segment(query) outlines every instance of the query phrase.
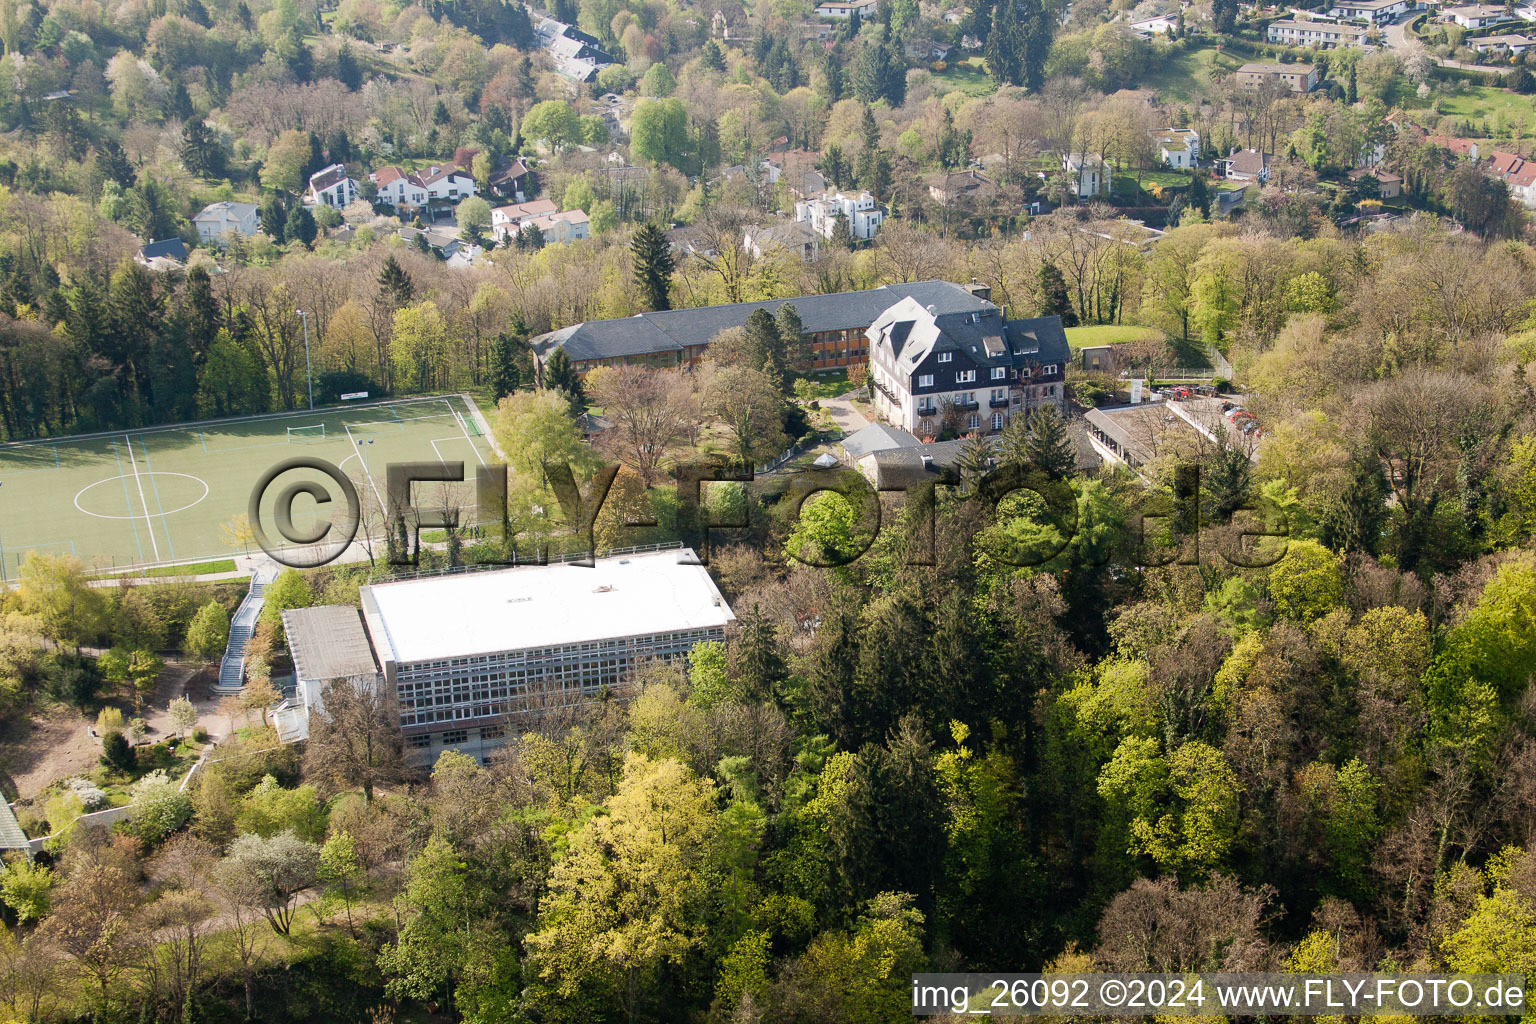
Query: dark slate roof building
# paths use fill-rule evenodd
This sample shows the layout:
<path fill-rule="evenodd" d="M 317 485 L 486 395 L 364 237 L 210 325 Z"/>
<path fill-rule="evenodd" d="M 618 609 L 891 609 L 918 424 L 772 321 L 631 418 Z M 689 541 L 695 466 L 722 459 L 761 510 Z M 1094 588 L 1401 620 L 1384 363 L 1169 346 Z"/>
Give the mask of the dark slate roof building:
<path fill-rule="evenodd" d="M 810 339 L 814 369 L 863 365 L 869 358 L 865 330 L 895 304 L 905 299 L 943 314 L 1000 316 L 1000 310 L 987 299 L 985 286 L 963 286 L 941 281 L 923 281 L 860 291 L 647 313 L 621 319 L 585 322 L 533 338 L 532 348 L 541 365 L 555 347 L 563 348 L 577 369 L 584 372 L 598 366 L 631 363 L 652 366 L 690 365 L 701 359 L 710 343 L 720 332 L 743 325 L 757 308 L 774 314 L 781 305 L 793 304 Z"/>
<path fill-rule="evenodd" d="M 869 327 L 871 380 L 875 408 L 882 418 L 924 439 L 1002 430 L 1011 417 L 1048 403 L 1066 412 L 1064 373 L 1071 353 L 1059 316 L 1007 321 L 996 306 L 978 310 L 952 310 L 908 296 L 882 313 Z"/>
<path fill-rule="evenodd" d="M 148 267 L 159 268 L 166 265 L 165 261 L 171 261 L 177 264 L 185 264 L 188 259 L 188 253 L 184 244 L 178 236 L 168 239 L 150 242 L 141 246 L 136 256 L 136 261 Z"/>

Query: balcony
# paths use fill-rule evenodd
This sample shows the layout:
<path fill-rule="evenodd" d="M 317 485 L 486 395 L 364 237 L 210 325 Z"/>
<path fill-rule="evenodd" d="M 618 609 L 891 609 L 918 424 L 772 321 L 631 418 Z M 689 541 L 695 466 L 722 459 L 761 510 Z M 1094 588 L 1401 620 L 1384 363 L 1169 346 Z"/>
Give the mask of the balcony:
<path fill-rule="evenodd" d="M 991 398 L 988 403 L 990 408 L 997 409 L 1007 408 L 1009 404 L 1008 396 Z"/>
<path fill-rule="evenodd" d="M 915 412 L 918 417 L 934 417 L 940 414 L 937 406 L 920 406 L 916 408 Z"/>
<path fill-rule="evenodd" d="M 953 403 L 954 408 L 964 412 L 977 411 L 980 407 L 980 403 L 974 399 L 967 401 L 957 401 Z"/>

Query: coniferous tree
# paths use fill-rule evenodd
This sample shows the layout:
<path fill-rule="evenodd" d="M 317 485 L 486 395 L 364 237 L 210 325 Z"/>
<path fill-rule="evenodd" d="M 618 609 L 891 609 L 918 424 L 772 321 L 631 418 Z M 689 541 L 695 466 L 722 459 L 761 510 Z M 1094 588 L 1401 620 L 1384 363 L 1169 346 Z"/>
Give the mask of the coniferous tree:
<path fill-rule="evenodd" d="M 1034 410 L 1028 418 L 1028 432 L 1024 447 L 1027 461 L 1052 478 L 1058 480 L 1066 479 L 1072 475 L 1076 467 L 1076 453 L 1065 423 L 1054 405 L 1045 405 Z"/>
<path fill-rule="evenodd" d="M 135 180 L 136 172 L 120 144 L 115 139 L 108 137 L 97 144 L 94 158 L 98 168 L 105 179 L 114 181 L 125 188 L 132 186 Z"/>
<path fill-rule="evenodd" d="M 780 346 L 787 367 L 793 369 L 809 367 L 811 360 L 809 337 L 806 333 L 797 309 L 793 303 L 786 303 L 780 307 L 775 315 L 775 322 L 780 341 Z"/>
<path fill-rule="evenodd" d="M 1078 325 L 1078 317 L 1072 305 L 1069 293 L 1062 273 L 1052 262 L 1046 261 L 1041 266 L 1039 273 L 1039 285 L 1041 297 L 1041 311 L 1044 316 L 1056 315 L 1061 318 L 1063 327 L 1074 327 Z"/>
<path fill-rule="evenodd" d="M 1203 216 L 1208 218 L 1210 214 L 1210 193 L 1204 174 L 1197 170 L 1192 175 L 1191 182 L 1188 192 L 1188 207 L 1199 210 Z"/>
<path fill-rule="evenodd" d="M 307 248 L 311 247 L 318 233 L 318 228 L 313 216 L 308 209 L 301 205 L 295 205 L 285 221 L 285 237 L 290 241 L 299 241 Z"/>
<path fill-rule="evenodd" d="M 773 316 L 764 309 L 756 309 L 747 319 L 744 325 L 746 348 L 749 353 L 752 368 L 766 370 L 771 366 L 782 371 L 784 364 L 782 340 Z"/>
<path fill-rule="evenodd" d="M 279 195 L 274 194 L 267 197 L 260 206 L 259 215 L 261 230 L 276 242 L 281 244 L 285 239 L 287 212 Z"/>
<path fill-rule="evenodd" d="M 392 254 L 386 260 L 377 280 L 383 297 L 398 307 L 408 304 L 414 299 L 414 284 L 408 273 L 398 262 Z"/>
<path fill-rule="evenodd" d="M 660 226 L 654 223 L 646 223 L 637 230 L 631 244 L 634 274 L 646 295 L 648 306 L 654 311 L 671 309 L 669 292 L 671 276 L 676 269 L 676 258 L 671 246 Z"/>
<path fill-rule="evenodd" d="M 517 358 L 522 347 L 526 344 L 525 340 L 509 332 L 500 332 L 491 345 L 488 384 L 491 390 L 493 399 L 498 400 L 516 391 L 521 386 L 521 374 Z"/>
<path fill-rule="evenodd" d="M 362 85 L 362 73 L 349 42 L 344 42 L 336 57 L 336 78 L 350 91 L 355 91 Z"/>
<path fill-rule="evenodd" d="M 184 166 L 192 173 L 206 178 L 223 178 L 226 173 L 225 155 L 222 146 L 203 120 L 195 117 L 185 122 L 180 153 Z"/>
<path fill-rule="evenodd" d="M 564 392 L 575 402 L 584 402 L 585 398 L 584 389 L 580 376 L 563 348 L 556 347 L 545 362 L 543 376 L 544 387 L 549 390 Z"/>
<path fill-rule="evenodd" d="M 529 223 L 523 225 L 519 231 L 514 237 L 515 246 L 521 250 L 532 251 L 544 248 L 545 240 L 542 230 L 536 225 Z"/>
<path fill-rule="evenodd" d="M 1040 0 L 999 0 L 985 44 L 984 53 L 989 72 L 997 83 L 1024 86 L 1037 92 L 1043 86 L 1045 61 L 1050 49 L 1055 20 L 1045 12 Z"/>

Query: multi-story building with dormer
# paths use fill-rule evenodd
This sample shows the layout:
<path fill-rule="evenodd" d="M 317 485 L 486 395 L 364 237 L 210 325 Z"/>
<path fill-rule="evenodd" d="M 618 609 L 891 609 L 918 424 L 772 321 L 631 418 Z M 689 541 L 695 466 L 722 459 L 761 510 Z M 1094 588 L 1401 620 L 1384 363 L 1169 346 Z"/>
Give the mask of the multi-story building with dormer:
<path fill-rule="evenodd" d="M 1059 316 L 1006 321 L 1004 311 L 995 306 L 964 312 L 942 312 L 906 297 L 886 310 L 868 329 L 871 386 L 875 409 L 882 418 L 922 438 L 932 438 L 944 433 L 998 432 L 1014 417 L 1048 404 L 1065 413 L 1064 371 L 1071 355 Z"/>

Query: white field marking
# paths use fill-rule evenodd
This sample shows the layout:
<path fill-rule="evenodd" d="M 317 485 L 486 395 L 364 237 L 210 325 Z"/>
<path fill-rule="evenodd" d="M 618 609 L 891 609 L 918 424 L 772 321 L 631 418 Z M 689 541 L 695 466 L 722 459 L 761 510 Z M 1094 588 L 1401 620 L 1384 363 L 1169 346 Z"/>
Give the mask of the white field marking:
<path fill-rule="evenodd" d="M 116 515 L 92 511 L 81 505 L 81 498 L 87 492 L 99 486 L 123 479 L 121 475 L 96 481 L 80 489 L 74 497 L 74 504 L 77 510 L 90 517 L 115 520 L 135 520 L 139 517 L 135 514 L 125 515 Z M 177 476 L 193 480 L 202 485 L 203 493 L 199 497 L 180 507 L 166 511 L 162 515 L 168 516 L 193 507 L 203 501 L 210 492 L 209 484 L 201 478 L 190 474 L 168 471 L 151 471 L 149 475 Z"/>
<path fill-rule="evenodd" d="M 464 438 L 483 466 L 487 465 L 484 459 L 468 433 L 467 428 L 460 413 L 454 409 L 449 401 L 445 398 L 445 403 L 454 417 L 460 428 Z"/>
<path fill-rule="evenodd" d="M 388 507 L 380 494 L 368 468 L 357 441 L 351 433 L 349 426 L 344 422 L 343 426 L 348 438 L 349 442 L 363 469 L 363 474 L 372 489 L 379 504 L 381 514 L 388 515 Z"/>
<path fill-rule="evenodd" d="M 129 436 L 125 434 L 124 439 L 128 447 L 128 451 L 144 515 L 151 539 L 156 562 L 160 561 L 160 555 L 151 517 L 145 499 L 143 488 Z"/>

